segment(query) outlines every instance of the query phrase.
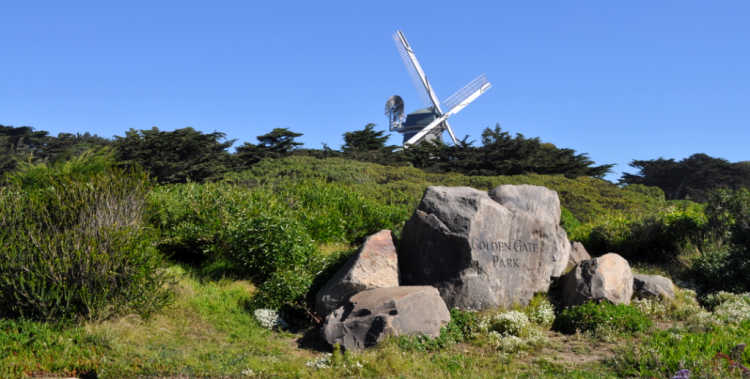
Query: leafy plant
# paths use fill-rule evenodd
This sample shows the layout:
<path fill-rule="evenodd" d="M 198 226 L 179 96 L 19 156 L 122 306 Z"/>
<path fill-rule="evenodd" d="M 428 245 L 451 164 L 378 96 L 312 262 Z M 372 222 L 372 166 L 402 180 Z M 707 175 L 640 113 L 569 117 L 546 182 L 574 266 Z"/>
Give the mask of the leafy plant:
<path fill-rule="evenodd" d="M 628 334 L 645 331 L 651 326 L 652 322 L 637 309 L 631 306 L 620 304 L 616 305 L 605 301 L 600 303 L 590 302 L 580 305 L 566 308 L 558 315 L 553 324 L 553 328 L 564 333 L 586 332 L 590 332 L 595 335 L 605 331 L 613 331 L 617 333 L 624 333 Z"/>

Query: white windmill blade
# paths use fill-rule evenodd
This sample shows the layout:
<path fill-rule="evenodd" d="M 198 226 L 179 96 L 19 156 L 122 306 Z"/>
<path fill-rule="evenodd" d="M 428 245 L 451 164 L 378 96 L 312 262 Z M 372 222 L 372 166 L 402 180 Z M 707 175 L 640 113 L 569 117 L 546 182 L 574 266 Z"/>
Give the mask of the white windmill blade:
<path fill-rule="evenodd" d="M 443 103 L 446 109 L 452 109 L 463 102 L 479 90 L 480 90 L 480 95 L 492 86 L 491 85 L 483 73 L 476 78 L 444 100 Z"/>
<path fill-rule="evenodd" d="M 456 145 L 458 144 L 458 141 L 452 129 L 446 120 L 444 123 L 444 126 L 447 130 L 455 146 Z"/>
<path fill-rule="evenodd" d="M 404 146 L 407 147 L 415 144 L 420 142 L 426 135 L 432 131 L 447 119 L 450 115 L 446 113 L 439 117 L 435 119 L 429 124 L 418 132 L 418 133 L 411 137 L 408 141 L 404 142 Z"/>
<path fill-rule="evenodd" d="M 452 100 L 453 105 L 448 111 L 437 118 L 403 144 L 405 146 L 412 145 L 421 141 L 425 136 L 442 123 L 447 125 L 447 118 L 457 113 L 467 106 L 485 92 L 492 87 L 483 74 L 462 88 L 449 98 L 449 100 L 455 96 L 455 100 Z"/>
<path fill-rule="evenodd" d="M 393 36 L 400 54 L 412 77 L 424 89 L 424 92 L 421 91 L 419 85 L 416 86 L 423 98 L 426 93 L 426 96 L 433 105 L 438 113 L 442 115 L 442 110 L 438 99 L 426 77 L 426 76 L 413 50 L 406 39 L 403 33 L 398 29 Z"/>

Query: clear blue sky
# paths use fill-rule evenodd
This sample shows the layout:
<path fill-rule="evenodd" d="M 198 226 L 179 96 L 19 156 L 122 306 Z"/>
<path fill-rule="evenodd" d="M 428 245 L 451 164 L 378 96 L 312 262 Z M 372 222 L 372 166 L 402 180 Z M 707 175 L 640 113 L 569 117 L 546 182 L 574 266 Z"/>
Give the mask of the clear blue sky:
<path fill-rule="evenodd" d="M 243 143 L 278 126 L 305 133 L 301 139 L 307 147 L 340 146 L 343 132 L 360 129 L 370 121 L 387 130 L 383 104 L 392 93 L 404 96 L 407 112 L 423 106 L 390 38 L 395 28 L 403 29 L 439 96 L 443 99 L 482 72 L 486 73 L 494 87 L 450 121 L 459 136 L 469 135 L 479 143 L 482 129 L 500 123 L 503 129 L 587 153 L 596 163 L 617 163 L 610 180 L 616 180 L 632 159 L 681 158 L 700 152 L 734 161 L 750 160 L 750 1 L 523 2 L 411 2 L 403 1 L 289 2 L 221 1 L 187 2 L 128 1 L 116 7 L 103 2 L 69 2 L 9 1 L 0 4 L 0 124 L 33 127 L 53 132 L 91 132 L 107 137 L 122 135 L 128 128 L 169 130 L 189 126 L 208 132 L 219 130 Z M 401 138 L 395 133 L 389 142 L 399 145 Z"/>

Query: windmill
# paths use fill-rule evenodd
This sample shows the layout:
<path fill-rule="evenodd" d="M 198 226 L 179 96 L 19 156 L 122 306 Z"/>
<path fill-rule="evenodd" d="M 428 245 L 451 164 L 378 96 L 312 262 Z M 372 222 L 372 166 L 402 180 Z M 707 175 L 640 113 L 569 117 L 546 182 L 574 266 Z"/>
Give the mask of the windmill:
<path fill-rule="evenodd" d="M 454 133 L 447 121 L 449 117 L 457 113 L 489 89 L 491 86 L 484 73 L 447 98 L 441 103 L 438 99 L 412 49 L 402 32 L 398 29 L 393 35 L 398 50 L 419 92 L 427 107 L 408 114 L 404 116 L 404 102 L 400 96 L 394 95 L 387 100 L 385 107 L 385 113 L 388 117 L 390 130 L 403 134 L 403 143 L 404 147 L 440 138 L 443 131 L 447 130 L 454 144 L 458 143 Z"/>

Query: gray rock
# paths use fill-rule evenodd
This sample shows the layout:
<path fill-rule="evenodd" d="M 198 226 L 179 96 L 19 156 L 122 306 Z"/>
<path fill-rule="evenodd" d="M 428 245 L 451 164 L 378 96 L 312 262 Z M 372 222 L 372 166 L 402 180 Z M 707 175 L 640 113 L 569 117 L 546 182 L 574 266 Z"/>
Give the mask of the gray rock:
<path fill-rule="evenodd" d="M 548 291 L 551 277 L 560 275 L 567 265 L 570 246 L 566 233 L 559 225 L 560 209 L 556 194 L 546 188 L 531 186 L 500 186 L 492 191 L 492 198 L 488 193 L 467 187 L 428 187 L 417 209 L 405 226 L 401 238 L 399 253 L 399 268 L 403 285 L 431 285 L 436 287 L 450 308 L 483 309 L 527 303 L 534 293 Z"/>
<path fill-rule="evenodd" d="M 435 288 L 428 286 L 401 286 L 403 287 L 380 288 L 362 291 L 352 296 L 346 304 L 329 314 L 323 328 L 324 339 L 331 345 L 339 344 L 347 349 L 356 350 L 374 346 L 386 336 L 412 335 L 439 336 L 441 327 L 450 322 L 450 314 L 444 302 Z"/>
<path fill-rule="evenodd" d="M 345 263 L 317 294 L 316 299 L 316 311 L 319 315 L 324 316 L 345 303 L 350 296 L 366 289 L 386 287 L 395 287 L 399 285 L 397 255 L 391 231 L 383 230 L 368 237 L 359 251 Z"/>
<path fill-rule="evenodd" d="M 507 208 L 513 211 L 522 211 L 530 214 L 536 218 L 554 224 L 560 224 L 561 211 L 559 198 L 556 192 L 545 187 L 529 185 L 502 185 L 495 188 L 488 193 L 490 197 Z"/>
<path fill-rule="evenodd" d="M 633 293 L 633 274 L 627 261 L 619 255 L 614 253 L 609 253 L 599 257 L 584 261 L 579 264 L 567 274 L 561 278 L 560 292 L 561 300 L 564 305 L 579 305 L 591 300 L 596 301 L 607 300 L 616 304 L 629 304 Z"/>
<path fill-rule="evenodd" d="M 671 280 L 663 276 L 657 275 L 634 274 L 633 277 L 634 281 L 633 284 L 634 296 L 639 299 L 646 298 L 658 298 L 673 299 L 675 295 L 674 292 L 674 286 Z"/>
<path fill-rule="evenodd" d="M 577 265 L 584 261 L 591 259 L 590 254 L 586 250 L 584 246 L 580 242 L 574 241 L 576 242 L 571 241 L 571 249 L 568 262 L 568 266 L 565 271 L 569 271 Z"/>

